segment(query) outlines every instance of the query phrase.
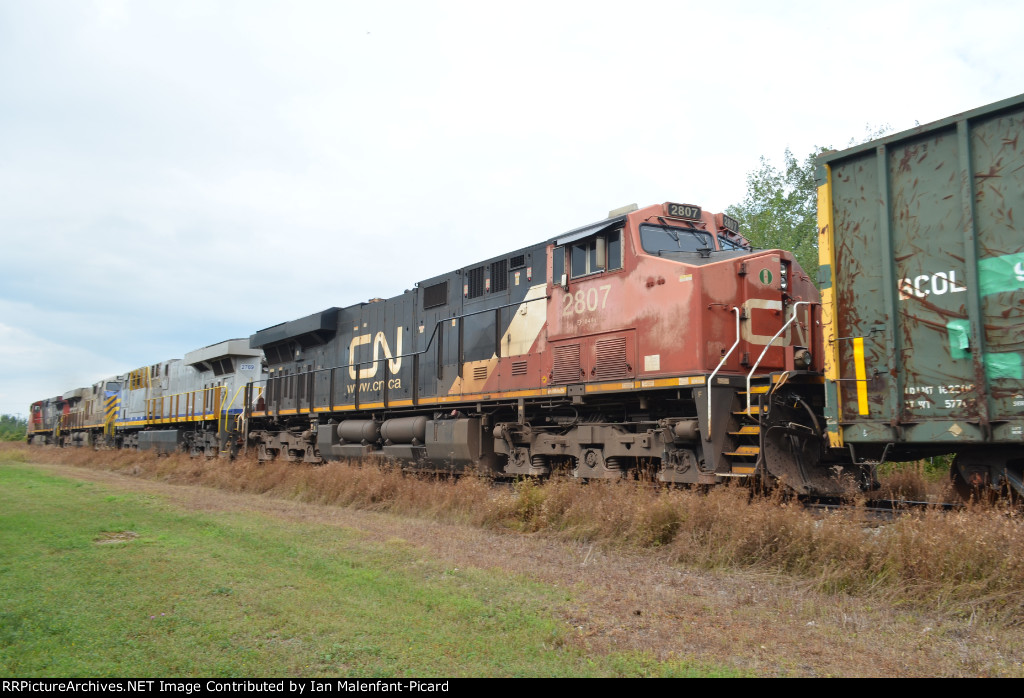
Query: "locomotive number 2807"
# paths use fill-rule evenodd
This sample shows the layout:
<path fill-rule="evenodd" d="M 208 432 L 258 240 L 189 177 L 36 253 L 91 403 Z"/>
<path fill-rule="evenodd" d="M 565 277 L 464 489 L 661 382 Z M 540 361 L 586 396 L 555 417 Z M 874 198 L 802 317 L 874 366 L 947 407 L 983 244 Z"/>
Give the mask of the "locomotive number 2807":
<path fill-rule="evenodd" d="M 702 215 L 702 211 L 701 207 L 687 204 L 672 203 L 668 203 L 668 215 L 690 220 L 700 220 Z"/>
<path fill-rule="evenodd" d="M 573 294 L 568 292 L 563 298 L 563 316 L 568 317 L 586 312 L 605 308 L 611 285 L 607 284 L 597 287 L 592 287 L 586 290 L 580 289 Z"/>

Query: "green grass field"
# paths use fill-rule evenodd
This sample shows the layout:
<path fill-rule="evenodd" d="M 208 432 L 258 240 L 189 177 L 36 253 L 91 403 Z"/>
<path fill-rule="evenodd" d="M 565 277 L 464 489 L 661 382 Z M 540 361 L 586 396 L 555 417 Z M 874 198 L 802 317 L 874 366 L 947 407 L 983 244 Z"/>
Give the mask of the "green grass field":
<path fill-rule="evenodd" d="M 258 514 L 201 514 L 175 508 L 158 497 L 121 493 L 93 484 L 47 476 L 26 463 L 0 462 L 0 672 L 4 677 L 370 676 L 381 677 L 482 676 L 705 676 L 731 673 L 677 662 L 659 662 L 646 655 L 585 656 L 571 640 L 571 630 L 554 611 L 572 593 L 486 570 L 447 569 L 430 560 L 408 542 L 373 543 L 354 531 L 332 526 L 305 526 Z"/>

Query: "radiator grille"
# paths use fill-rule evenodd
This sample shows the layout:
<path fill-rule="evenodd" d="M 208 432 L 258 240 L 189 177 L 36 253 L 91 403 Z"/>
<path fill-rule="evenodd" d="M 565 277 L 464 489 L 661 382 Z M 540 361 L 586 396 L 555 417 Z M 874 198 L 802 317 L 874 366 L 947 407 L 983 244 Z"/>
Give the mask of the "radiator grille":
<path fill-rule="evenodd" d="M 594 375 L 599 379 L 622 377 L 630 374 L 631 368 L 627 361 L 626 348 L 626 337 L 615 337 L 597 341 L 595 347 L 595 356 Z"/>
<path fill-rule="evenodd" d="M 520 361 L 518 362 L 513 362 L 511 372 L 512 376 L 523 376 L 527 375 L 528 371 L 528 361 Z"/>
<path fill-rule="evenodd" d="M 482 380 L 487 378 L 488 372 L 488 366 L 478 366 L 473 369 L 473 380 Z"/>
<path fill-rule="evenodd" d="M 504 259 L 494 262 L 490 265 L 491 277 L 491 292 L 501 292 L 506 290 L 508 286 L 508 281 L 507 260 Z"/>
<path fill-rule="evenodd" d="M 577 382 L 581 380 L 580 349 L 580 344 L 573 344 L 556 347 L 554 351 L 552 379 L 552 383 L 562 383 Z"/>
<path fill-rule="evenodd" d="M 468 271 L 468 298 L 475 298 L 484 294 L 484 267 L 481 266 Z"/>

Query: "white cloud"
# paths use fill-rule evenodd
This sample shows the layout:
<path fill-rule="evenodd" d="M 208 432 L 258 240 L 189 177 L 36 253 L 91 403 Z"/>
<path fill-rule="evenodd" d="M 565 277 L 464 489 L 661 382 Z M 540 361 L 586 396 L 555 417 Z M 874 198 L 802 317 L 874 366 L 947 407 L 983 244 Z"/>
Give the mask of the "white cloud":
<path fill-rule="evenodd" d="M 0 323 L 0 365 L 17 369 L 7 368 L 0 384 L 0 414 L 27 414 L 29 405 L 36 400 L 60 395 L 74 388 L 88 385 L 117 372 L 117 364 L 106 357 L 100 356 L 79 345 L 58 343 L 46 340 L 28 331 Z"/>

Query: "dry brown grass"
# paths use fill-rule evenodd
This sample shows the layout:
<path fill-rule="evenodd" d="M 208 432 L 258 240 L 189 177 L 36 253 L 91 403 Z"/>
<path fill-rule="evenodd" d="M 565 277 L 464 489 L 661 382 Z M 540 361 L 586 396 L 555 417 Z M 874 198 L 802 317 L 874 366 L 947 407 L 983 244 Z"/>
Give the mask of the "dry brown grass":
<path fill-rule="evenodd" d="M 379 463 L 333 463 L 321 466 L 240 459 L 233 461 L 192 459 L 182 456 L 155 458 L 129 452 L 3 447 L 4 456 L 124 472 L 174 483 L 196 484 L 296 501 L 383 511 L 481 527 L 536 533 L 613 548 L 656 550 L 673 562 L 713 569 L 740 569 L 788 575 L 808 582 L 821 591 L 880 596 L 885 600 L 957 615 L 981 616 L 1000 624 L 1015 626 L 1024 615 L 1024 529 L 1019 511 L 997 507 L 972 506 L 956 513 L 926 510 L 906 514 L 887 524 L 866 522 L 862 512 L 854 510 L 819 516 L 779 496 L 751 500 L 748 489 L 728 486 L 706 492 L 662 489 L 630 482 L 584 484 L 565 477 L 544 482 L 522 481 L 504 489 L 476 477 L 444 478 L 408 474 Z M 913 499 L 914 472 L 891 489 Z"/>
<path fill-rule="evenodd" d="M 957 496 L 953 491 L 948 475 L 948 463 L 943 460 L 936 464 L 923 460 L 886 467 L 884 474 L 880 475 L 881 489 L 875 496 L 882 498 L 899 499 L 917 501 L 957 501 Z"/>

